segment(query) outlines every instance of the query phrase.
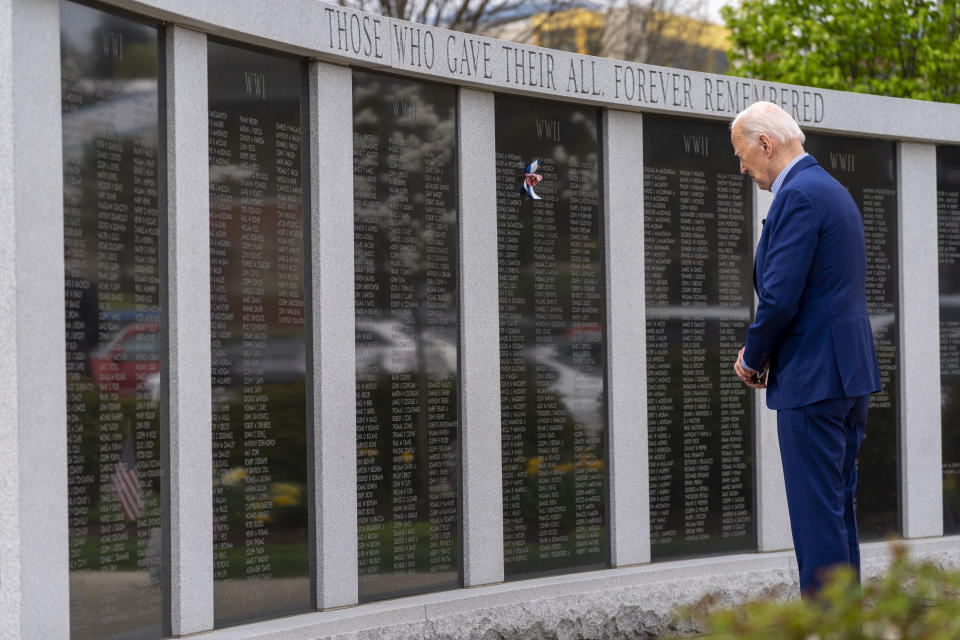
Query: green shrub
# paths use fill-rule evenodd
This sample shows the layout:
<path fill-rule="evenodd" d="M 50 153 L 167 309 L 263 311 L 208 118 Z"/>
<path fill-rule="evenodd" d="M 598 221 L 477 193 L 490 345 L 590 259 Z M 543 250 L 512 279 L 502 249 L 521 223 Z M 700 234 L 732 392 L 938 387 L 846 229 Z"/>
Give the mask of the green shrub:
<path fill-rule="evenodd" d="M 910 558 L 902 543 L 891 547 L 892 557 L 890 567 L 883 576 L 866 581 L 862 587 L 858 587 L 854 572 L 848 568 L 833 570 L 819 597 L 812 600 L 787 600 L 773 596 L 730 608 L 720 608 L 715 597 L 707 596 L 696 604 L 680 610 L 680 617 L 694 620 L 708 638 L 741 638 L 788 640 L 843 640 L 866 639 L 889 640 L 960 640 L 960 572 Z"/>

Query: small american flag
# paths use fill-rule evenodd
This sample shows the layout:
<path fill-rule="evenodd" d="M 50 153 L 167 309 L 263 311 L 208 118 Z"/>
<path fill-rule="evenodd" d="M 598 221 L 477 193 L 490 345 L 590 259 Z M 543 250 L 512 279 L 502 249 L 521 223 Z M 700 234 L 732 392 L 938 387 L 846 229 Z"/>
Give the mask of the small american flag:
<path fill-rule="evenodd" d="M 137 471 L 133 445 L 133 439 L 129 434 L 125 437 L 120 460 L 113 476 L 113 482 L 118 495 L 125 518 L 129 521 L 136 521 L 145 511 L 142 491 Z"/>

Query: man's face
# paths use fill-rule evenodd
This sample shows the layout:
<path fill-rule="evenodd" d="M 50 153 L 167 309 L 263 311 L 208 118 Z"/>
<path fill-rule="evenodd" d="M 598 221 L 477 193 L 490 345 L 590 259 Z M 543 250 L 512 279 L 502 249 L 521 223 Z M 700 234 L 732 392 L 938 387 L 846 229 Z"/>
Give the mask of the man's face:
<path fill-rule="evenodd" d="M 731 140 L 735 154 L 739 160 L 740 173 L 748 175 L 754 180 L 760 189 L 769 190 L 776 176 L 770 176 L 772 165 L 771 158 L 764 151 L 760 140 L 749 140 L 743 134 L 738 123 L 731 132 Z"/>

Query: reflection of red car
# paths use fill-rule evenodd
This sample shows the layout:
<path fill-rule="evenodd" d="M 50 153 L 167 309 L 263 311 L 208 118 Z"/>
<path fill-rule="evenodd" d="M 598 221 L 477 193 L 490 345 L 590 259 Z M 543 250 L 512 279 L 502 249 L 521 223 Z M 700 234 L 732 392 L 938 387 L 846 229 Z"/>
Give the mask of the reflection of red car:
<path fill-rule="evenodd" d="M 153 392 L 153 386 L 159 381 L 160 357 L 159 322 L 140 322 L 124 326 L 109 344 L 91 356 L 91 370 L 102 391 L 131 395 L 139 391 Z"/>

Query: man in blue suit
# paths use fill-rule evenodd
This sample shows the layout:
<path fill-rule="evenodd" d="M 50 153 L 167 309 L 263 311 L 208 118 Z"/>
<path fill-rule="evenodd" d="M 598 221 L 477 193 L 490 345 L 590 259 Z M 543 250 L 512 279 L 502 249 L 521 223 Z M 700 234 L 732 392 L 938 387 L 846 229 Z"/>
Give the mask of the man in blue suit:
<path fill-rule="evenodd" d="M 866 263 L 862 217 L 850 193 L 803 151 L 804 134 L 786 111 L 772 103 L 760 101 L 741 112 L 731 125 L 731 140 L 743 174 L 748 174 L 760 188 L 775 194 L 756 251 L 753 282 L 759 299 L 754 321 L 734 366 L 735 372 L 749 387 L 767 389 L 767 406 L 778 411 L 778 432 L 791 524 L 802 592 L 809 597 L 819 590 L 824 570 L 837 565 L 851 565 L 859 572 L 860 562 L 854 500 L 857 476 L 855 461 L 864 434 L 870 394 L 882 388 L 864 291 Z"/>

